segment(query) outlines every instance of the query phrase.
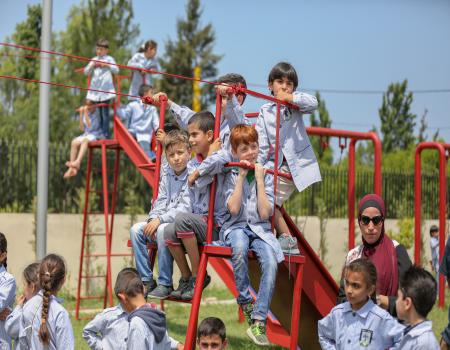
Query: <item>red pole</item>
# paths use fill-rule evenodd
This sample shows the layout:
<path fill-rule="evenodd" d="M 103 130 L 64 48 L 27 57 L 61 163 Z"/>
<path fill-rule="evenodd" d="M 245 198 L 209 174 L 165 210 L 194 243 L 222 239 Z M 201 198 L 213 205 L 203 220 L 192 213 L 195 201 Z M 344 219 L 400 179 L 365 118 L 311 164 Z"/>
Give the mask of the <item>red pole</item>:
<path fill-rule="evenodd" d="M 382 196 L 382 174 L 381 163 L 382 145 L 380 140 L 378 136 L 375 132 L 369 132 L 370 137 L 373 142 L 374 146 L 374 193 L 380 196 Z"/>
<path fill-rule="evenodd" d="M 153 202 L 155 201 L 158 195 L 159 186 L 161 161 L 162 153 L 162 148 L 163 148 L 162 144 L 158 142 L 158 146 L 156 160 L 155 174 L 153 190 L 152 201 Z M 163 96 L 159 96 L 160 104 L 160 113 L 159 128 L 162 129 L 164 128 L 165 111 L 167 102 L 167 97 Z"/>
<path fill-rule="evenodd" d="M 414 264 L 420 266 L 421 264 L 421 254 L 420 250 L 421 242 L 421 154 L 422 148 L 420 144 L 416 147 L 415 156 L 415 170 L 414 179 L 415 187 L 414 202 L 415 224 L 415 234 L 414 257 Z"/>
<path fill-rule="evenodd" d="M 354 248 L 355 244 L 355 147 L 357 140 L 352 138 L 349 147 L 348 175 L 348 220 L 349 230 L 348 249 L 350 250 Z"/>
<path fill-rule="evenodd" d="M 444 255 L 445 234 L 446 222 L 446 160 L 445 148 L 441 145 L 439 148 L 439 161 L 440 165 L 439 170 L 439 180 L 440 184 L 439 197 L 440 202 L 439 205 L 439 261 L 441 261 Z M 444 275 L 437 272 L 439 277 L 439 307 L 444 309 L 445 297 L 445 284 Z"/>
<path fill-rule="evenodd" d="M 275 216 L 276 206 L 276 197 L 277 183 L 278 175 L 279 153 L 279 140 L 280 118 L 280 113 L 281 107 L 279 103 L 277 103 L 276 116 L 276 128 L 274 156 L 274 210 L 274 214 L 272 217 L 272 231 L 274 228 L 275 220 L 276 214 Z"/>

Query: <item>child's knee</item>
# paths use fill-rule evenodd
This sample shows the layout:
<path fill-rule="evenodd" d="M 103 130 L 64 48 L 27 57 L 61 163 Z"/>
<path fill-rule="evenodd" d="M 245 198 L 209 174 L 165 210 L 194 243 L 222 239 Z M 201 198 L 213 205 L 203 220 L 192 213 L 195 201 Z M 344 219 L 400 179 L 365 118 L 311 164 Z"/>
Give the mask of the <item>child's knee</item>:
<path fill-rule="evenodd" d="M 140 236 L 143 236 L 144 234 L 145 223 L 141 222 L 137 223 L 135 223 L 130 229 L 130 237 L 132 238 L 136 238 Z"/>

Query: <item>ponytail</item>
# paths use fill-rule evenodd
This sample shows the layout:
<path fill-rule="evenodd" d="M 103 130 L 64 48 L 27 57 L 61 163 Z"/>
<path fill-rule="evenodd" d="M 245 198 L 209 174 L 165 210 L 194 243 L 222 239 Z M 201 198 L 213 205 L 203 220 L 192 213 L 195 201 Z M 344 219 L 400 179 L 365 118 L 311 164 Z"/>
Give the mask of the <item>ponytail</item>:
<path fill-rule="evenodd" d="M 51 295 L 55 294 L 62 286 L 66 273 L 65 263 L 62 257 L 54 254 L 48 254 L 42 261 L 39 271 L 39 279 L 40 285 L 43 291 L 43 301 L 41 315 L 41 323 L 39 331 L 39 337 L 42 343 L 47 346 L 50 340 L 50 333 L 47 325 Z"/>

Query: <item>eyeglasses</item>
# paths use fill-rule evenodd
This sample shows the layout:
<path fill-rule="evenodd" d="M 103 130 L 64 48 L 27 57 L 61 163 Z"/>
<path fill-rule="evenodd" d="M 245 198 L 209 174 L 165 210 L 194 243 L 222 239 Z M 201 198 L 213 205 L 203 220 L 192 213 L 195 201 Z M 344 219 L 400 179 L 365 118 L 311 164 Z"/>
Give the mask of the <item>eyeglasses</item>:
<path fill-rule="evenodd" d="M 370 221 L 372 221 L 375 226 L 376 226 L 383 222 L 384 220 L 383 216 L 380 215 L 372 217 L 367 216 L 363 215 L 362 217 L 361 215 L 361 223 L 366 226 L 370 224 Z"/>

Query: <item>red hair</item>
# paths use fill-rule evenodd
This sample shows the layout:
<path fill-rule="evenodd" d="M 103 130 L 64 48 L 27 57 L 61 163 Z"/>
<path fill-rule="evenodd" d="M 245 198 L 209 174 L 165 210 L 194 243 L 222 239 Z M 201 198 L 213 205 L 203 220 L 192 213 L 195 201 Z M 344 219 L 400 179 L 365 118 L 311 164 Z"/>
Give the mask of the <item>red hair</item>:
<path fill-rule="evenodd" d="M 230 135 L 230 143 L 233 151 L 236 152 L 239 145 L 243 143 L 248 145 L 253 142 L 258 143 L 258 134 L 256 130 L 253 126 L 243 124 L 239 124 L 232 128 Z"/>

